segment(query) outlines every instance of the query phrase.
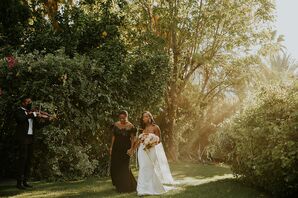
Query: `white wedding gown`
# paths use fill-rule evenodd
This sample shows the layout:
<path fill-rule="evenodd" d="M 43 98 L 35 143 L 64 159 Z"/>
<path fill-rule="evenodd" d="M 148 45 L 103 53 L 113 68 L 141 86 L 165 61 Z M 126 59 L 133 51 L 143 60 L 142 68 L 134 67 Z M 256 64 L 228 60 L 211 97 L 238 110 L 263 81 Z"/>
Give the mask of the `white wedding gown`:
<path fill-rule="evenodd" d="M 162 194 L 174 188 L 163 184 L 174 184 L 174 181 L 170 171 L 168 163 L 163 147 L 161 143 L 159 144 L 153 147 L 148 150 L 144 150 L 144 145 L 140 144 L 137 155 L 139 164 L 139 172 L 137 186 L 137 191 L 138 195 L 157 195 Z"/>

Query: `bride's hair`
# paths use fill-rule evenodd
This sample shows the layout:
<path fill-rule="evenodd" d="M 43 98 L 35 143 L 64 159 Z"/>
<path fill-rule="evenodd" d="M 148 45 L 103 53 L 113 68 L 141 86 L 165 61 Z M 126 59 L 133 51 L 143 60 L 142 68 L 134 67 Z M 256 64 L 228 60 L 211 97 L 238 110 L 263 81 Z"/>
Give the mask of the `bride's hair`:
<path fill-rule="evenodd" d="M 151 121 L 151 124 L 156 124 L 156 123 L 153 116 L 149 111 L 145 111 L 144 113 L 143 111 L 141 118 L 140 119 L 140 123 L 141 131 L 145 129 L 146 128 L 146 124 L 144 123 L 143 118 L 144 114 L 148 114 L 149 117 Z"/>

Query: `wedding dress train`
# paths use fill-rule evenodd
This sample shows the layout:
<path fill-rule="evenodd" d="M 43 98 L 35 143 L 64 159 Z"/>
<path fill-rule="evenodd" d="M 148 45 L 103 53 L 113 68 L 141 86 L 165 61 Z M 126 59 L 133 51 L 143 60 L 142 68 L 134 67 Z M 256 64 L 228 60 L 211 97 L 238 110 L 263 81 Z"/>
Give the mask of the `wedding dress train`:
<path fill-rule="evenodd" d="M 157 195 L 162 194 L 174 188 L 163 184 L 174 184 L 174 181 L 170 171 L 168 163 L 163 147 L 161 143 L 159 144 L 149 149 L 144 150 L 144 145 L 140 144 L 137 155 L 139 164 L 139 173 L 137 185 L 137 191 L 138 195 Z"/>

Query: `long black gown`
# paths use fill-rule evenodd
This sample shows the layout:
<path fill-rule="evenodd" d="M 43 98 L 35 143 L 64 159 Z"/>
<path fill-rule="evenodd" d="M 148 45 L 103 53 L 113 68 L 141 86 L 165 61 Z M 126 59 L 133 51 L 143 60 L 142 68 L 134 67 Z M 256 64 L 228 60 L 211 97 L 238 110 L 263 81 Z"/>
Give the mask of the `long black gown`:
<path fill-rule="evenodd" d="M 127 150 L 131 148 L 131 140 L 130 138 L 136 134 L 136 129 L 137 128 L 133 127 L 129 129 L 123 128 L 125 129 L 121 129 L 114 125 L 112 129 L 112 131 L 115 137 L 114 142 L 112 149 L 111 160 L 111 176 L 113 185 L 115 186 L 118 192 L 131 192 L 136 191 L 136 186 L 137 184 L 135 179 L 129 167 L 130 157 L 127 153 Z"/>

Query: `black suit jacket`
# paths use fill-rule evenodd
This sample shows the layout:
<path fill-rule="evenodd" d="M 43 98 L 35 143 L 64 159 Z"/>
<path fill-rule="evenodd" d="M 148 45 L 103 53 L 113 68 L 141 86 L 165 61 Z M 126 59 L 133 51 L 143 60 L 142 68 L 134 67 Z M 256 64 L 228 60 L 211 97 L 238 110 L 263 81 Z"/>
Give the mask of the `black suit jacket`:
<path fill-rule="evenodd" d="M 19 143 L 30 143 L 32 142 L 28 142 L 29 136 L 31 140 L 32 138 L 30 137 L 33 137 L 35 132 L 35 129 L 38 128 L 38 124 L 36 121 L 36 119 L 33 114 L 29 115 L 26 115 L 25 110 L 21 109 L 23 108 L 18 108 L 15 112 L 15 119 L 17 123 L 16 132 L 16 137 Z M 28 119 L 31 119 L 29 118 L 33 119 L 33 135 L 28 135 L 29 123 Z"/>

